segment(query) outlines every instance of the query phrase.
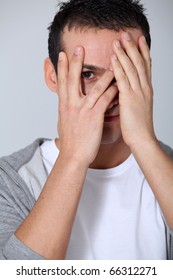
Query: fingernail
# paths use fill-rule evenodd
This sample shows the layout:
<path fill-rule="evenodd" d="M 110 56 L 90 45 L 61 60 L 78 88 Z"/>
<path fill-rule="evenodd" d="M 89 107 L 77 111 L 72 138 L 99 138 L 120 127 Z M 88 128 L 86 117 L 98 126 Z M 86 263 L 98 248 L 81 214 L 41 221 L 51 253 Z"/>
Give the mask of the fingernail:
<path fill-rule="evenodd" d="M 114 44 L 117 48 L 121 48 L 121 44 L 120 41 L 116 40 L 114 43 Z"/>
<path fill-rule="evenodd" d="M 64 56 L 63 52 L 60 52 L 59 55 L 59 61 L 62 61 L 64 57 Z"/>
<path fill-rule="evenodd" d="M 132 40 L 131 39 L 131 35 L 127 32 L 126 31 L 123 35 L 124 39 L 128 41 Z"/>
<path fill-rule="evenodd" d="M 81 52 L 81 48 L 79 47 L 77 47 L 74 52 L 74 55 L 78 56 L 78 54 L 79 56 Z"/>

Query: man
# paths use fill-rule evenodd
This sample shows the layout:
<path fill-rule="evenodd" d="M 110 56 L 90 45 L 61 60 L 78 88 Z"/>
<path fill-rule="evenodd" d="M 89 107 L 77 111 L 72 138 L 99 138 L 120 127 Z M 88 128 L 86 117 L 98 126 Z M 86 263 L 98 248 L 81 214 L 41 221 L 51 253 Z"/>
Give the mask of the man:
<path fill-rule="evenodd" d="M 0 238 L 2 259 L 171 259 L 173 251 L 172 245 L 173 211 L 173 164 L 172 160 L 173 152 L 170 148 L 158 142 L 153 129 L 152 110 L 153 91 L 151 81 L 150 36 L 148 22 L 143 12 L 143 8 L 139 1 L 125 0 L 99 1 L 89 0 L 72 0 L 67 3 L 62 4 L 49 29 L 49 57 L 45 61 L 45 80 L 49 88 L 59 95 L 58 139 L 51 141 L 44 139 L 38 140 L 28 147 L 0 161 Z"/>

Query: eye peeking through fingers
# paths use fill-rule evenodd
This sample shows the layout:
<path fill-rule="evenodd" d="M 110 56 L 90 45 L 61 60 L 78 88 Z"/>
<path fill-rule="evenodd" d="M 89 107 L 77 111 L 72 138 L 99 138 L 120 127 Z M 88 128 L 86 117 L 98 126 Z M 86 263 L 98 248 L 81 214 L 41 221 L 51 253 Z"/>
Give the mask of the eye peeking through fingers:
<path fill-rule="evenodd" d="M 90 71 L 85 71 L 81 73 L 81 78 L 84 80 L 89 80 L 94 78 L 94 73 Z"/>
<path fill-rule="evenodd" d="M 84 95 L 88 95 L 87 94 L 95 83 L 97 79 L 98 78 L 94 72 L 90 71 L 83 71 L 81 74 L 81 82 L 82 92 Z"/>
<path fill-rule="evenodd" d="M 116 82 L 114 75 L 112 71 L 106 70 L 103 68 L 99 68 L 94 71 L 89 69 L 83 70 L 81 73 L 81 89 L 83 94 L 85 95 L 89 94 L 93 87 L 98 83 L 98 85 L 97 87 L 103 88 L 103 93 L 110 87 L 114 85 Z M 94 67 L 96 68 L 95 65 Z"/>

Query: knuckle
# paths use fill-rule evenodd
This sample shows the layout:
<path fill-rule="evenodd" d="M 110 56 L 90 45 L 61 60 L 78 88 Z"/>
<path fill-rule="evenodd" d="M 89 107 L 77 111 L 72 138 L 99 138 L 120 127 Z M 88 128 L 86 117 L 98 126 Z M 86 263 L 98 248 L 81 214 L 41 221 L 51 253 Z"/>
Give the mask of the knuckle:
<path fill-rule="evenodd" d="M 67 115 L 68 117 L 70 116 L 74 116 L 79 114 L 79 110 L 78 110 L 77 106 L 75 106 L 68 104 L 61 104 L 61 106 L 59 106 L 59 114 L 62 115 Z"/>
<path fill-rule="evenodd" d="M 59 104 L 58 109 L 61 114 L 62 111 L 62 113 L 66 111 L 67 109 L 67 103 L 63 100 L 64 101 L 60 100 L 59 99 Z"/>
<path fill-rule="evenodd" d="M 78 83 L 79 81 L 79 79 L 80 75 L 78 71 L 73 71 L 73 70 L 72 68 L 69 72 L 68 77 L 68 84 L 71 85 L 75 85 L 77 81 Z"/>
<path fill-rule="evenodd" d="M 69 73 L 68 78 L 68 83 L 72 85 L 74 84 L 76 79 L 74 74 L 73 73 Z"/>
<path fill-rule="evenodd" d="M 122 73 L 118 78 L 117 76 L 117 85 L 121 84 L 119 83 L 123 83 L 126 82 L 124 83 L 128 82 L 128 79 L 126 75 L 124 74 L 126 73 Z"/>
<path fill-rule="evenodd" d="M 145 68 L 145 64 L 143 59 L 138 59 L 136 63 L 140 69 L 144 69 Z"/>
<path fill-rule="evenodd" d="M 58 85 L 61 86 L 65 84 L 66 82 L 66 81 L 65 77 L 59 76 L 58 79 Z"/>
<path fill-rule="evenodd" d="M 60 104 L 58 110 L 59 116 L 62 116 L 66 111 L 66 107 L 64 106 L 60 106 Z"/>
<path fill-rule="evenodd" d="M 130 73 L 131 71 L 132 76 L 136 76 L 134 77 L 138 76 L 138 73 L 136 67 L 132 67 Z M 138 65 L 139 67 L 139 64 Z M 141 64 L 140 65 L 141 67 Z"/>

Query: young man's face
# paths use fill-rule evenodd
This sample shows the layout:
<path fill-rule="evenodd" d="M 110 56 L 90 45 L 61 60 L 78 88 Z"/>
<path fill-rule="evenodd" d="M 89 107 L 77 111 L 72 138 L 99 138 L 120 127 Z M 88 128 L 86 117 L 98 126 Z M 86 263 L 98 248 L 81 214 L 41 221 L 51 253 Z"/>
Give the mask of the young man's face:
<path fill-rule="evenodd" d="M 100 79 L 105 71 L 110 68 L 111 60 L 111 55 L 113 54 L 112 45 L 114 40 L 119 39 L 122 32 L 117 32 L 106 29 L 102 30 L 88 29 L 82 31 L 78 29 L 73 29 L 69 31 L 66 27 L 62 39 L 64 47 L 64 50 L 66 53 L 70 63 L 74 50 L 76 46 L 83 46 L 85 50 L 84 65 L 81 75 L 81 77 L 83 92 L 85 94 L 92 90 L 93 85 Z M 109 106 L 105 114 L 103 130 L 103 135 L 101 144 L 110 144 L 118 142 L 123 141 L 121 132 L 120 123 L 120 113 L 118 101 L 118 90 L 115 86 L 115 98 Z M 143 33 L 139 30 L 135 29 L 128 29 L 132 36 L 136 42 L 141 34 Z"/>

